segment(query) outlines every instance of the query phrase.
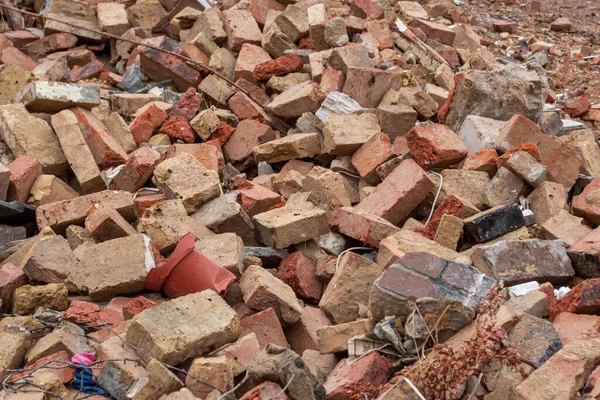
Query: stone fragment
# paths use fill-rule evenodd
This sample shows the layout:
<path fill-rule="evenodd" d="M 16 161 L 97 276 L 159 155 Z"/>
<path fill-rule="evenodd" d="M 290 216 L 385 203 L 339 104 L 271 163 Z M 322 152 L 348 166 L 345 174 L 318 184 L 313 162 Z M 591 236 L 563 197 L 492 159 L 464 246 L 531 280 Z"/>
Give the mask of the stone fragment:
<path fill-rule="evenodd" d="M 129 294 L 138 292 L 142 289 L 147 275 L 156 265 L 155 255 L 151 247 L 149 239 L 143 235 L 133 235 L 111 240 L 88 247 L 85 251 L 84 255 L 75 271 L 69 275 L 69 282 L 81 290 L 87 291 L 90 297 L 95 301 L 109 298 L 117 294 Z"/>
<path fill-rule="evenodd" d="M 166 14 L 166 11 L 158 0 L 143 0 L 135 4 L 127 9 L 127 15 L 132 27 L 151 28 L 157 25 Z"/>
<path fill-rule="evenodd" d="M 519 353 L 522 361 L 523 361 L 534 367 L 539 368 L 562 347 L 562 342 L 552 323 L 546 320 L 528 314 L 524 314 L 516 325 L 510 330 L 509 339 Z"/>
<path fill-rule="evenodd" d="M 538 235 L 541 239 L 552 240 L 562 240 L 565 244 L 566 247 L 572 246 L 592 231 L 592 229 L 582 224 L 583 219 L 575 216 L 564 210 L 560 210 L 556 215 L 545 221 L 541 227 Z"/>
<path fill-rule="evenodd" d="M 28 285 L 22 286 L 16 289 L 14 294 L 13 313 L 23 315 L 32 314 L 40 307 L 46 308 L 58 311 L 63 311 L 67 309 L 68 305 L 68 294 L 67 287 L 63 284 L 53 284 L 38 286 L 34 286 Z"/>
<path fill-rule="evenodd" d="M 227 43 L 230 50 L 235 51 L 239 51 L 244 43 L 259 45 L 261 41 L 261 32 L 259 27 L 251 12 L 247 10 L 236 10 L 230 9 L 222 12 L 223 25 L 228 38 Z"/>
<path fill-rule="evenodd" d="M 571 29 L 572 25 L 571 21 L 568 18 L 564 17 L 560 17 L 555 20 L 551 23 L 550 28 L 553 31 L 561 32 L 562 31 L 568 31 Z"/>
<path fill-rule="evenodd" d="M 348 342 L 352 337 L 367 334 L 372 330 L 374 325 L 372 320 L 368 319 L 358 319 L 360 320 L 320 328 L 317 332 L 319 340 L 319 352 L 322 354 L 329 354 L 347 351 L 348 349 Z"/>
<path fill-rule="evenodd" d="M 176 365 L 187 359 L 203 354 L 212 348 L 217 348 L 238 338 L 240 330 L 240 323 L 237 315 L 231 307 L 212 290 L 205 291 L 184 296 L 145 310 L 133 318 L 125 338 L 132 344 L 148 355 L 158 360 L 172 365 Z M 205 311 L 198 314 L 199 308 Z"/>
<path fill-rule="evenodd" d="M 600 317 L 594 315 L 576 314 L 568 312 L 562 312 L 556 316 L 552 322 L 562 342 L 563 346 L 570 342 L 571 342 L 581 339 L 600 338 Z"/>
<path fill-rule="evenodd" d="M 79 106 L 90 109 L 100 105 L 100 91 L 98 87 L 90 85 L 83 85 L 54 82 L 37 81 L 30 83 L 20 92 L 16 95 L 16 99 L 20 102 L 24 103 L 28 111 L 33 112 L 57 113 L 62 110 L 70 107 Z"/>
<path fill-rule="evenodd" d="M 59 235 L 46 237 L 34 244 L 30 251 L 30 257 L 25 265 L 24 270 L 30 280 L 47 283 L 63 283 L 72 271 L 76 269 L 78 262 L 69 245 L 66 239 Z"/>
<path fill-rule="evenodd" d="M 258 310 L 262 310 L 273 307 L 277 314 L 280 321 L 290 324 L 297 322 L 302 313 L 302 309 L 298 300 L 292 289 L 280 280 L 276 278 L 267 271 L 260 267 L 254 265 L 247 268 L 240 281 L 240 287 L 244 296 L 244 301 L 247 306 Z"/>
<path fill-rule="evenodd" d="M 234 232 L 240 236 L 245 236 L 253 232 L 254 227 L 250 218 L 245 212 L 238 200 L 239 194 L 236 190 L 221 196 L 220 196 L 204 204 L 192 215 L 193 219 L 217 233 Z"/>
<path fill-rule="evenodd" d="M 342 257 L 331 281 L 325 290 L 318 306 L 337 324 L 356 320 L 359 316 L 359 304 L 367 305 L 371 286 L 383 271 L 382 267 L 352 252 L 348 252 Z"/>
<path fill-rule="evenodd" d="M 325 211 L 316 207 L 309 203 L 300 203 L 288 208 L 283 207 L 255 215 L 253 218 L 255 224 L 257 237 L 264 244 L 280 249 L 285 248 L 293 244 L 301 243 L 324 234 L 328 232 L 327 219 Z"/>
<path fill-rule="evenodd" d="M 60 351 L 67 351 L 69 358 L 76 354 L 93 351 L 93 349 L 87 342 L 83 329 L 69 322 L 61 322 L 59 327 L 39 340 L 28 350 L 25 359 L 27 364 L 31 364 L 44 357 L 46 357 Z"/>
<path fill-rule="evenodd" d="M 195 358 L 191 363 L 186 380 L 186 386 L 194 395 L 204 399 L 216 388 L 221 392 L 225 392 L 233 387 L 233 377 L 231 368 L 228 364 L 225 356 L 205 358 L 206 357 Z M 210 386 L 206 384 L 201 382 L 208 382 Z"/>
<path fill-rule="evenodd" d="M 166 367 L 156 360 L 151 360 L 148 364 L 146 369 L 148 374 L 141 377 L 130 387 L 126 395 L 134 400 L 140 399 L 140 400 L 152 398 L 162 398 L 163 395 L 168 395 L 181 389 L 183 385 L 178 376 L 177 376 Z"/>
<path fill-rule="evenodd" d="M 116 3 L 99 3 L 97 7 L 98 23 L 99 27 L 104 31 L 110 34 L 120 36 L 124 34 L 129 29 L 130 25 L 124 4 Z"/>
<path fill-rule="evenodd" d="M 549 219 L 556 215 L 563 209 L 566 207 L 567 199 L 567 195 L 564 186 L 558 183 L 546 181 L 539 185 L 527 198 L 529 204 L 529 208 L 534 212 L 536 224 L 541 225 L 545 223 Z"/>
<path fill-rule="evenodd" d="M 327 12 L 324 4 L 320 3 L 308 7 L 307 13 L 309 28 L 309 35 L 315 51 L 325 50 L 328 46 L 325 40 L 325 26 L 328 20 Z"/>
<path fill-rule="evenodd" d="M 525 193 L 526 187 L 525 182 L 506 168 L 500 167 L 494 177 L 487 186 L 483 194 L 486 206 L 495 207 L 517 203 L 519 198 Z"/>
<path fill-rule="evenodd" d="M 417 119 L 417 112 L 412 107 L 404 105 L 384 105 L 386 104 L 377 106 L 376 113 L 382 131 L 386 133 L 390 137 L 390 141 L 392 141 L 407 134 L 414 126 Z"/>
<path fill-rule="evenodd" d="M 574 274 L 571 262 L 561 241 L 545 241 L 537 239 L 518 241 L 502 241 L 491 246 L 480 247 L 473 252 L 472 257 L 475 267 L 481 271 L 499 280 L 504 280 L 508 286 L 535 280 L 542 282 L 550 282 L 554 284 L 559 284 L 569 281 Z"/>
<path fill-rule="evenodd" d="M 3 140 L 16 157 L 25 155 L 34 158 L 40 162 L 44 173 L 53 174 L 61 174 L 65 172 L 68 165 L 62 149 L 56 136 L 47 122 L 30 114 L 22 103 L 5 105 L 0 106 L 0 134 Z"/>
<path fill-rule="evenodd" d="M 285 118 L 300 117 L 303 113 L 312 111 L 318 107 L 319 103 L 318 96 L 318 85 L 313 82 L 303 82 L 290 88 L 275 98 L 272 102 L 268 104 L 267 109 L 274 113 L 277 116 Z"/>
<path fill-rule="evenodd" d="M 462 237 L 464 222 L 461 218 L 454 216 L 445 214 L 442 217 L 434 237 L 434 241 L 452 250 L 456 250 L 458 246 L 459 242 Z"/>
<path fill-rule="evenodd" d="M 47 226 L 51 228 L 56 232 L 64 231 L 70 225 L 83 225 L 84 221 L 91 208 L 97 203 L 104 203 L 104 205 L 112 207 L 128 220 L 132 220 L 134 215 L 133 197 L 131 193 L 120 191 L 110 191 L 106 190 L 101 192 L 53 203 L 43 205 L 37 208 L 36 213 L 37 224 L 40 229 Z"/>
<path fill-rule="evenodd" d="M 207 170 L 195 157 L 188 153 L 181 153 L 160 163 L 155 167 L 153 181 L 157 186 L 163 189 L 169 198 L 178 198 L 182 200 L 187 212 L 191 213 L 197 210 L 201 205 L 214 198 L 220 196 L 222 192 L 218 175 L 216 172 Z"/>
<path fill-rule="evenodd" d="M 36 67 L 31 73 L 28 71 L 16 65 L 5 65 L 0 72 L 0 104 L 8 104 L 12 103 L 17 93 L 24 88 L 33 77 L 32 74 L 36 76 L 37 72 L 40 67 Z"/>
<path fill-rule="evenodd" d="M 458 131 L 468 115 L 474 115 L 502 121 L 509 120 L 514 114 L 521 114 L 535 122 L 539 122 L 542 115 L 545 96 L 541 77 L 534 71 L 526 71 L 514 68 L 491 72 L 483 71 L 473 71 L 464 75 L 455 88 L 445 121 L 453 130 Z"/>
<path fill-rule="evenodd" d="M 305 134 L 299 134 L 289 135 L 283 138 L 270 141 L 254 147 L 254 158 L 256 162 L 264 161 L 271 163 L 290 160 L 292 159 L 310 157 L 320 153 L 321 149 L 321 141 L 318 133 L 307 133 Z"/>

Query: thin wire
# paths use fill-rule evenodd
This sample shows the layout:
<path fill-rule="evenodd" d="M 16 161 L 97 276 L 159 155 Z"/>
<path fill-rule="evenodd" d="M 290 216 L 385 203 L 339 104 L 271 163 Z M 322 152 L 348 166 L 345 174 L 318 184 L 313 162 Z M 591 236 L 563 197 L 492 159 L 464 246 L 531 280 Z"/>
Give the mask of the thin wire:
<path fill-rule="evenodd" d="M 483 375 L 483 373 L 480 373 L 476 382 L 475 386 L 468 399 L 469 400 L 473 400 L 480 385 Z"/>
<path fill-rule="evenodd" d="M 426 225 L 429 223 L 434 213 L 438 198 L 441 192 L 443 181 L 443 177 L 442 175 L 438 173 L 433 171 L 428 171 L 440 178 L 439 186 L 435 197 L 432 206 L 429 216 L 425 224 Z"/>
<path fill-rule="evenodd" d="M 420 398 L 422 400 L 426 400 L 426 399 L 421 393 L 418 389 L 407 377 L 403 377 L 403 378 L 409 385 L 413 390 Z"/>

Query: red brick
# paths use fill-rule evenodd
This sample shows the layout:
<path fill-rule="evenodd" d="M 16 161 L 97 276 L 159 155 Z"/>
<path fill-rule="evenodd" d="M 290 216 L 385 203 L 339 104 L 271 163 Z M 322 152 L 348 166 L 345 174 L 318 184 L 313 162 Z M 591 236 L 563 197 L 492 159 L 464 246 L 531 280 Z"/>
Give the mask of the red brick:
<path fill-rule="evenodd" d="M 240 163 L 248 160 L 252 158 L 254 146 L 276 139 L 276 135 L 271 127 L 254 120 L 242 120 L 239 124 L 223 148 L 225 155 L 230 162 L 235 163 Z"/>
<path fill-rule="evenodd" d="M 130 125 L 130 129 L 133 136 L 137 143 L 147 142 L 155 131 L 167 120 L 168 116 L 166 112 L 153 104 L 135 118 Z"/>
<path fill-rule="evenodd" d="M 82 301 L 77 300 L 73 300 L 70 304 L 68 309 L 64 313 L 62 319 L 76 324 L 78 323 L 91 324 L 96 323 L 98 316 L 98 312 L 101 310 L 99 305 L 93 303 Z"/>
<path fill-rule="evenodd" d="M 71 361 L 71 358 L 68 352 L 63 350 L 39 359 L 33 363 L 26 365 L 26 369 L 30 370 L 35 370 L 43 366 L 47 367 L 49 371 L 55 374 L 62 383 L 66 385 L 74 379 L 75 369 L 65 364 Z M 8 382 L 15 381 L 21 378 L 23 378 L 31 374 L 31 371 L 23 371 L 23 372 L 12 375 Z"/>
<path fill-rule="evenodd" d="M 103 204 L 95 204 L 91 209 L 88 216 L 85 221 L 85 228 L 93 235 L 96 240 L 101 242 L 128 236 L 133 235 L 137 233 L 133 228 L 115 209 Z"/>
<path fill-rule="evenodd" d="M 383 180 L 370 195 L 356 206 L 357 210 L 379 216 L 386 219 L 393 224 L 397 224 L 418 206 L 435 186 L 424 171 L 412 159 L 407 159 L 400 164 Z"/>
<path fill-rule="evenodd" d="M 69 81 L 75 83 L 84 80 L 99 78 L 102 73 L 107 71 L 106 70 L 103 63 L 97 60 L 95 60 L 81 67 L 75 66 L 69 73 Z"/>
<path fill-rule="evenodd" d="M 376 20 L 365 22 L 365 30 L 376 39 L 379 44 L 379 49 L 392 48 L 394 47 L 394 41 L 391 30 L 390 30 L 388 21 L 384 19 Z"/>
<path fill-rule="evenodd" d="M 268 211 L 272 207 L 280 203 L 282 198 L 279 194 L 272 191 L 261 185 L 246 181 L 237 188 L 240 193 L 240 199 L 242 207 L 249 217 L 252 217 L 257 214 Z"/>
<path fill-rule="evenodd" d="M 217 140 L 221 146 L 224 146 L 225 144 L 234 132 L 235 128 L 228 124 L 227 122 L 221 121 L 218 126 L 209 139 L 212 140 Z"/>
<path fill-rule="evenodd" d="M 258 86 L 254 83 L 241 78 L 236 81 L 237 85 L 247 92 L 249 97 L 253 100 L 259 104 L 263 106 L 267 106 L 272 100 L 270 96 L 268 96 L 262 88 Z"/>
<path fill-rule="evenodd" d="M 15 65 L 20 67 L 25 70 L 32 72 L 38 65 L 38 63 L 15 47 L 6 47 L 2 52 L 0 57 L 2 62 L 7 65 Z"/>
<path fill-rule="evenodd" d="M 424 227 L 415 228 L 414 231 L 429 239 L 433 240 L 437 231 L 443 215 L 448 215 L 457 216 L 464 218 L 477 214 L 477 210 L 475 206 L 469 204 L 452 194 L 444 199 L 437 207 L 428 224 Z"/>
<path fill-rule="evenodd" d="M 330 67 L 328 67 L 323 73 L 319 85 L 319 96 L 324 99 L 332 92 L 337 91 L 342 91 L 344 83 L 344 76 L 343 72 Z"/>
<path fill-rule="evenodd" d="M 161 301 L 154 301 L 150 300 L 143 296 L 139 296 L 132 299 L 123 305 L 122 312 L 124 318 L 128 320 L 132 318 L 136 315 L 149 308 L 155 307 L 161 303 Z"/>
<path fill-rule="evenodd" d="M 283 259 L 278 269 L 278 278 L 291 287 L 299 298 L 311 303 L 318 303 L 323 290 L 323 285 L 316 277 L 316 265 L 308 258 L 298 251 L 290 254 Z"/>
<path fill-rule="evenodd" d="M 393 156 L 393 150 L 388 135 L 382 132 L 378 132 L 370 138 L 354 153 L 351 159 L 352 164 L 360 174 L 360 176 L 368 181 L 373 180 L 373 176 L 376 175 L 375 168 Z"/>
<path fill-rule="evenodd" d="M 134 203 L 136 212 L 136 216 L 139 218 L 143 215 L 145 210 L 153 205 L 161 202 L 167 200 L 166 194 L 151 192 L 151 194 L 143 194 L 142 192 L 138 192 L 136 198 L 135 196 Z"/>
<path fill-rule="evenodd" d="M 242 78 L 251 82 L 254 82 L 253 77 L 253 72 L 256 66 L 257 65 L 271 60 L 271 57 L 262 47 L 248 43 L 244 43 L 242 46 L 237 58 L 234 75 L 234 81 Z"/>
<path fill-rule="evenodd" d="M 388 268 L 378 281 L 378 286 L 395 294 L 414 301 L 415 300 L 424 297 L 437 297 L 438 293 L 434 285 L 430 280 L 399 268 Z M 433 265 L 435 273 L 439 274 L 443 265 Z M 419 264 L 420 269 L 429 264 Z"/>
<path fill-rule="evenodd" d="M 573 340 L 588 339 L 598 337 L 600 337 L 600 316 L 593 315 L 577 314 L 567 312 L 563 312 L 554 317 L 553 324 L 564 346 L 565 345 Z"/>
<path fill-rule="evenodd" d="M 574 214 L 587 219 L 595 224 L 600 224 L 600 201 L 596 200 L 598 195 L 600 195 L 600 179 L 594 179 L 590 184 L 586 186 L 582 193 L 574 198 L 572 206 Z"/>
<path fill-rule="evenodd" d="M 541 163 L 541 156 L 537 144 L 533 143 L 527 143 L 510 149 L 496 159 L 496 164 L 497 168 L 504 167 L 509 159 L 517 152 L 521 150 L 527 152 L 539 162 Z"/>
<path fill-rule="evenodd" d="M 332 325 L 330 321 L 322 310 L 318 308 L 306 306 L 303 309 L 300 319 L 295 323 L 285 328 L 286 337 L 292 348 L 296 353 L 301 354 L 306 350 L 318 350 L 318 339 L 317 330 L 323 327 Z"/>
<path fill-rule="evenodd" d="M 384 219 L 377 216 L 361 212 L 351 207 L 341 207 L 334 210 L 329 220 L 329 224 L 330 228 L 350 237 L 373 246 L 378 246 L 379 242 L 387 237 L 396 233 L 401 230 Z"/>
<path fill-rule="evenodd" d="M 248 96 L 241 92 L 236 92 L 228 101 L 228 105 L 230 109 L 240 120 L 251 119 L 263 123 L 265 122 L 265 116 L 262 111 L 259 105 L 249 98 Z"/>
<path fill-rule="evenodd" d="M 280 385 L 276 383 L 270 381 L 266 381 L 255 387 L 244 395 L 240 400 L 267 400 L 269 399 L 286 400 L 290 399 L 283 391 Z"/>
<path fill-rule="evenodd" d="M 8 39 L 16 47 L 23 48 L 27 44 L 35 41 L 40 39 L 39 36 L 27 30 L 19 30 L 17 31 L 12 31 L 4 32 L 3 35 L 4 39 Z"/>
<path fill-rule="evenodd" d="M 290 346 L 285 336 L 280 322 L 274 309 L 272 307 L 245 317 L 240 320 L 240 323 L 242 330 L 240 337 L 246 336 L 251 333 L 255 333 L 261 349 L 270 343 L 280 346 L 289 348 Z"/>
<path fill-rule="evenodd" d="M 436 168 L 447 167 L 456 163 L 466 157 L 468 150 L 460 139 L 448 126 L 440 124 L 432 124 L 412 128 L 406 135 L 407 143 L 412 155 L 422 168 Z"/>
<path fill-rule="evenodd" d="M 200 73 L 175 56 L 169 54 L 163 53 L 153 49 L 146 49 L 140 53 L 140 67 L 141 71 L 155 81 L 172 80 L 177 88 L 181 91 L 185 91 L 191 87 L 197 87 L 202 80 Z"/>
<path fill-rule="evenodd" d="M 185 143 L 193 143 L 195 139 L 195 135 L 188 121 L 185 117 L 181 116 L 174 116 L 166 120 L 159 129 L 159 133 L 167 134 L 170 137 L 171 141 L 175 142 L 179 140 Z"/>
<path fill-rule="evenodd" d="M 208 68 L 209 64 L 210 58 L 204 53 L 196 46 L 192 42 L 183 48 L 181 54 L 191 59 L 199 64 Z"/>
<path fill-rule="evenodd" d="M 10 172 L 10 177 L 7 195 L 7 201 L 14 201 L 27 202 L 30 195 L 30 190 L 34 182 L 42 173 L 41 163 L 36 159 L 26 156 L 19 156 L 7 166 Z"/>
<path fill-rule="evenodd" d="M 201 100 L 197 95 L 197 91 L 195 87 L 189 87 L 178 102 L 171 110 L 169 116 L 172 117 L 179 116 L 183 117 L 189 122 L 197 113 L 199 109 L 201 104 Z"/>
<path fill-rule="evenodd" d="M 8 312 L 12 306 L 15 290 L 19 287 L 28 284 L 28 279 L 24 271 L 23 266 L 18 266 L 11 263 L 6 263 L 0 267 L 0 298 L 1 302 L 0 307 L 1 311 Z"/>
<path fill-rule="evenodd" d="M 58 233 L 64 232 L 67 227 L 74 224 L 80 225 L 84 222 L 86 217 L 93 206 L 98 203 L 102 203 L 115 209 L 126 218 L 133 219 L 134 215 L 134 210 L 133 195 L 129 192 L 109 190 L 103 191 L 72 199 L 39 206 L 36 210 L 36 218 L 39 229 L 48 226 Z"/>
<path fill-rule="evenodd" d="M 167 158 L 171 158 L 181 153 L 188 153 L 192 155 L 206 168 L 219 173 L 220 168 L 219 157 L 220 148 L 209 142 L 204 143 L 180 144 L 171 145 L 167 151 Z"/>
<path fill-rule="evenodd" d="M 261 26 L 265 24 L 268 12 L 271 10 L 276 11 L 283 11 L 285 8 L 285 6 L 275 0 L 251 0 L 248 10 L 249 9 L 257 23 Z"/>
<path fill-rule="evenodd" d="M 255 66 L 252 76 L 255 81 L 265 81 L 269 79 L 273 76 L 278 76 L 285 75 L 289 73 L 298 72 L 302 70 L 304 66 L 304 64 L 300 56 L 296 54 L 289 54 L 278 58 L 261 63 Z"/>
<path fill-rule="evenodd" d="M 584 96 L 566 103 L 563 108 L 571 117 L 577 117 L 582 115 L 586 113 L 591 107 L 591 102 L 589 98 Z"/>
<path fill-rule="evenodd" d="M 554 320 L 559 313 L 564 312 L 569 312 L 579 314 L 596 314 L 600 312 L 600 278 L 598 279 L 591 279 L 583 282 L 577 285 L 561 299 L 554 302 L 549 308 L 550 320 Z"/>
<path fill-rule="evenodd" d="M 484 148 L 478 152 L 470 155 L 465 161 L 463 165 L 463 169 L 475 171 L 482 171 L 486 172 L 491 180 L 497 171 L 496 160 L 498 157 L 496 150 L 489 148 Z"/>
<path fill-rule="evenodd" d="M 349 400 L 365 394 L 370 398 L 376 398 L 380 390 L 382 385 L 386 383 L 393 371 L 391 362 L 384 356 L 378 352 L 372 352 L 350 363 L 348 358 L 340 361 L 331 373 L 324 384 L 326 392 L 326 400 Z"/>
<path fill-rule="evenodd" d="M 373 0 L 356 0 L 351 2 L 350 7 L 351 13 L 355 16 L 360 18 L 367 19 L 377 20 L 383 18 L 384 14 L 383 9 L 376 4 Z"/>
<path fill-rule="evenodd" d="M 492 25 L 495 32 L 505 32 L 513 34 L 516 34 L 518 31 L 518 26 L 517 22 L 511 21 L 494 21 Z"/>
<path fill-rule="evenodd" d="M 134 192 L 143 187 L 151 176 L 155 166 L 162 160 L 161 154 L 147 146 L 142 146 L 130 154 L 129 157 L 123 166 L 112 180 L 110 189 L 119 190 L 125 190 L 130 192 Z"/>
<path fill-rule="evenodd" d="M 548 180 L 562 184 L 565 188 L 570 189 L 578 178 L 582 163 L 581 159 L 558 138 L 545 133 L 534 123 L 521 114 L 517 114 L 510 119 L 503 127 L 500 133 L 500 149 L 505 151 L 511 148 L 530 143 L 537 143 L 541 157 L 541 161 L 547 168 L 550 174 Z"/>
<path fill-rule="evenodd" d="M 121 145 L 110 133 L 101 121 L 89 110 L 79 107 L 71 108 L 76 117 L 79 128 L 99 168 L 104 169 L 122 164 L 127 160 L 127 154 Z"/>
<path fill-rule="evenodd" d="M 419 29 L 424 32 L 427 37 L 431 39 L 435 40 L 443 44 L 452 45 L 454 41 L 456 34 L 454 31 L 442 24 L 423 20 L 415 18 L 410 22 L 410 27 Z"/>

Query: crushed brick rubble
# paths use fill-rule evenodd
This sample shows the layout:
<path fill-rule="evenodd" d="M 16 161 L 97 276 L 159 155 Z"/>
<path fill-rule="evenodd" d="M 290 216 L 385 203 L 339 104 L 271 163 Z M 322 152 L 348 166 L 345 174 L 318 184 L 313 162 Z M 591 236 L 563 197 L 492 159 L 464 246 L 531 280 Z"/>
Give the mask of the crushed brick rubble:
<path fill-rule="evenodd" d="M 600 7 L 585 1 L 528 0 L 351 0 L 347 1 L 207 0 L 28 0 L 0 3 L 0 368 L 2 400 L 88 399 L 145 400 L 539 400 L 600 399 L 600 78 Z"/>

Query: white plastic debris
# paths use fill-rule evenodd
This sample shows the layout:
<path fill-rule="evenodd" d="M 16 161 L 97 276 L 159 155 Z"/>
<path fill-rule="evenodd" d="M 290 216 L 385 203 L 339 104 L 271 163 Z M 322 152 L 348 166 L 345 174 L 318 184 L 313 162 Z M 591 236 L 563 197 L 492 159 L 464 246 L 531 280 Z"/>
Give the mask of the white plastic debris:
<path fill-rule="evenodd" d="M 572 290 L 571 289 L 567 287 L 559 287 L 561 288 L 557 289 L 554 290 L 555 298 L 558 300 L 562 298 L 568 293 Z"/>
<path fill-rule="evenodd" d="M 532 282 L 527 282 L 522 284 L 516 285 L 508 288 L 509 293 L 511 297 L 516 297 L 523 296 L 530 292 L 534 290 L 538 290 L 540 287 L 539 283 L 536 281 L 530 281 Z"/>

